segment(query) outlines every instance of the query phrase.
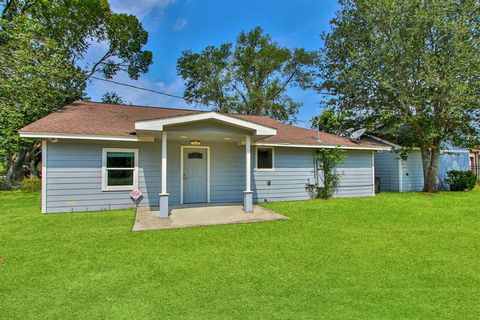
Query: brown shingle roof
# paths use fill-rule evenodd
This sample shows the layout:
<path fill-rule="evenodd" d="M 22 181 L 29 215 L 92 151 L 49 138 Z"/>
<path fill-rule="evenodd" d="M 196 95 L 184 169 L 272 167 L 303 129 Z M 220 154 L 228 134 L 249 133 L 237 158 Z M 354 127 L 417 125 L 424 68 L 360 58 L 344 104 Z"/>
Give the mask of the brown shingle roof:
<path fill-rule="evenodd" d="M 44 133 L 101 135 L 118 136 L 127 136 L 135 134 L 135 121 L 157 119 L 205 112 L 197 110 L 178 109 L 112 104 L 82 101 L 77 101 L 21 129 L 20 133 Z M 366 147 L 384 147 L 383 145 L 370 141 L 363 141 L 358 144 L 347 138 L 337 136 L 320 131 L 320 144 L 317 140 L 318 135 L 317 131 L 284 124 L 265 116 L 229 114 L 230 116 L 277 129 L 277 135 L 265 138 L 259 141 L 263 143 L 323 145 L 337 145 L 361 148 Z"/>

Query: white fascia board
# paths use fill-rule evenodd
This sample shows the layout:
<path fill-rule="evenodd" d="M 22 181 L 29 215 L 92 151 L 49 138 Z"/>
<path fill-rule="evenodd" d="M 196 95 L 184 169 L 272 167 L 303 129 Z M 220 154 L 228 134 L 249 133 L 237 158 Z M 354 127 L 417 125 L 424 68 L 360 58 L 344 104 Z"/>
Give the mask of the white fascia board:
<path fill-rule="evenodd" d="M 87 140 L 94 140 L 117 141 L 142 141 L 153 142 L 155 137 L 149 137 L 127 136 L 118 136 L 96 135 L 74 134 L 48 133 L 33 132 L 20 132 L 19 135 L 23 138 L 53 139 L 64 139 Z"/>
<path fill-rule="evenodd" d="M 305 148 L 318 148 L 333 149 L 338 147 L 339 149 L 352 150 L 361 150 L 384 151 L 392 149 L 389 147 L 385 148 L 383 147 L 361 147 L 363 146 L 356 147 L 352 146 L 332 145 L 326 145 L 304 144 L 299 144 L 277 143 L 267 143 L 258 142 L 252 144 L 258 146 L 278 147 L 282 147 Z"/>
<path fill-rule="evenodd" d="M 218 112 L 206 112 L 204 113 L 192 114 L 160 119 L 137 121 L 135 124 L 135 130 L 144 130 L 163 131 L 164 126 L 207 120 L 215 120 L 230 124 L 239 127 L 254 130 L 256 135 L 272 136 L 277 134 L 277 130 L 273 128 L 261 125 L 248 121 L 217 113 Z"/>
<path fill-rule="evenodd" d="M 457 153 L 461 154 L 464 153 L 468 153 L 469 155 L 470 151 L 469 150 L 463 149 L 445 149 L 441 150 L 442 155 L 444 153 Z"/>

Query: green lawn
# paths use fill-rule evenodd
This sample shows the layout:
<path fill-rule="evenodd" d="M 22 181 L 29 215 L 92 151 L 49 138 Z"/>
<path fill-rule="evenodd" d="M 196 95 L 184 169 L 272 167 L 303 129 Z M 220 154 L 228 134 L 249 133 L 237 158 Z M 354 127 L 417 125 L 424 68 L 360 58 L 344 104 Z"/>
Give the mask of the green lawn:
<path fill-rule="evenodd" d="M 477 319 L 480 312 L 480 189 L 468 193 L 414 194 L 382 194 L 374 198 L 278 203 L 266 204 L 270 208 L 291 217 L 288 221 L 131 233 L 134 214 L 132 210 L 92 213 L 76 213 L 41 215 L 39 211 L 39 195 L 16 192 L 0 192 L 0 318 L 11 319 L 319 319 Z"/>

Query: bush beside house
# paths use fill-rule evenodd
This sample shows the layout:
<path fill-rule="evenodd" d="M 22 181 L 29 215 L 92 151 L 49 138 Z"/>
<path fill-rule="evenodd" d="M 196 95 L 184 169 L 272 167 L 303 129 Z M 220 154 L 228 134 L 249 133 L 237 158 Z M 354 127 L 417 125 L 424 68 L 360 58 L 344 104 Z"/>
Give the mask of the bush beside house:
<path fill-rule="evenodd" d="M 456 170 L 452 170 L 447 173 L 447 177 L 444 181 L 449 185 L 450 191 L 459 191 L 472 190 L 475 186 L 477 182 L 477 178 L 473 172 L 469 171 Z"/>

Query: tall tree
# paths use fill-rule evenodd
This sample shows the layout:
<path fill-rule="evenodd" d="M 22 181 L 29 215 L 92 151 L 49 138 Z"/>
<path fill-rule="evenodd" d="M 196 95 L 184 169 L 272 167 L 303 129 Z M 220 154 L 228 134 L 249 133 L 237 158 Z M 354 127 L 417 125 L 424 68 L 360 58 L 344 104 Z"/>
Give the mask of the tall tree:
<path fill-rule="evenodd" d="M 125 71 L 132 79 L 147 71 L 152 61 L 152 53 L 141 49 L 149 38 L 139 21 L 134 16 L 112 13 L 106 0 L 86 0 L 82 1 L 70 0 L 0 0 L 1 13 L 0 26 L 0 80 L 2 84 L 0 91 L 0 114 L 2 125 L 0 131 L 0 155 L 7 168 L 7 177 L 10 183 L 14 183 L 21 179 L 20 169 L 27 165 L 35 173 L 34 167 L 39 158 L 39 145 L 37 141 L 17 138 L 18 129 L 83 96 L 83 92 L 89 78 L 98 73 L 110 78 L 120 71 Z M 84 58 L 88 51 L 96 42 L 107 48 L 96 61 L 86 61 Z"/>
<path fill-rule="evenodd" d="M 61 49 L 56 41 L 44 38 L 41 25 L 32 19 L 24 17 L 17 17 L 12 21 L 8 22 L 4 20 L 0 20 L 2 29 L 7 23 L 8 32 L 0 31 L 0 84 L 0 147 L 0 152 L 7 171 L 7 181 L 12 184 L 19 181 L 22 177 L 22 167 L 27 166 L 36 175 L 36 165 L 40 160 L 40 143 L 30 139 L 21 139 L 18 135 L 17 130 L 42 117 L 73 99 L 81 97 L 85 86 L 84 76 L 80 69 L 71 63 L 68 52 Z"/>
<path fill-rule="evenodd" d="M 177 63 L 178 74 L 182 77 L 186 85 L 184 96 L 189 103 L 197 103 L 214 105 L 215 109 L 222 112 L 226 112 L 267 115 L 285 122 L 296 114 L 301 104 L 287 94 L 287 87 L 298 86 L 304 88 L 307 83 L 312 80 L 313 70 L 317 55 L 315 52 L 308 52 L 303 49 L 290 49 L 282 47 L 271 39 L 259 26 L 248 32 L 241 32 L 236 41 L 235 46 L 230 43 L 223 44 L 217 47 L 209 46 L 199 53 L 194 53 L 189 50 L 183 52 Z"/>
<path fill-rule="evenodd" d="M 443 143 L 452 139 L 465 142 L 479 138 L 480 102 L 480 2 L 473 0 L 437 0 L 431 1 L 409 0 L 402 1 L 390 0 L 379 1 L 369 0 L 340 0 L 341 8 L 331 22 L 332 32 L 322 35 L 325 43 L 320 71 L 321 82 L 318 88 L 329 92 L 328 104 L 337 110 L 343 110 L 354 116 L 357 121 L 372 130 L 380 128 L 400 137 L 406 146 L 417 146 L 421 149 L 424 177 L 424 192 L 437 192 L 437 175 L 439 164 L 439 154 Z"/>

